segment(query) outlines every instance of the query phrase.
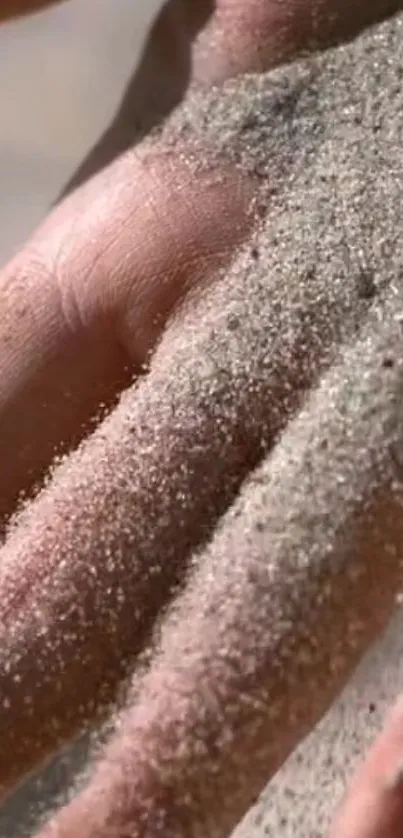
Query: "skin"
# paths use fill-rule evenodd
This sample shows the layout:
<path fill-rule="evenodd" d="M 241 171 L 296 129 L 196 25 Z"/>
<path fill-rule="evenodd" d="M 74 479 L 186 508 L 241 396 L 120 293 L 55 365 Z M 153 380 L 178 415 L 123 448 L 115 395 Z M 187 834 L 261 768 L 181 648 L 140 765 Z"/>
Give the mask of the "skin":
<path fill-rule="evenodd" d="M 351 783 L 340 810 L 333 823 L 329 838 L 397 838 L 401 835 L 403 819 L 402 790 L 402 756 L 403 714 L 403 698 L 401 697 L 388 715 L 382 732 L 370 751 L 365 761 L 359 768 Z"/>
<path fill-rule="evenodd" d="M 209 284 L 250 234 L 254 219 L 249 210 L 255 187 L 223 161 L 214 181 L 190 170 L 182 156 L 156 144 L 145 163 L 140 154 L 130 152 L 111 163 L 133 140 L 129 127 L 134 114 L 128 103 L 136 90 L 143 89 L 141 101 L 133 106 L 141 122 L 139 141 L 183 96 L 191 83 L 201 86 L 250 69 L 264 69 L 287 60 L 304 50 L 353 36 L 362 27 L 395 11 L 401 3 L 314 3 L 310 0 L 278 2 L 223 0 L 213 3 L 168 2 L 152 30 L 142 63 L 114 123 L 71 184 L 75 187 L 95 171 L 99 173 L 69 196 L 53 212 L 22 251 L 0 274 L 0 462 L 0 510 L 4 526 L 22 493 L 30 493 L 43 478 L 56 450 L 69 451 L 92 429 L 101 404 L 113 407 L 122 389 L 141 377 L 162 335 L 158 358 L 169 357 L 171 319 L 180 330 L 184 298 L 191 305 L 195 291 Z M 127 666 L 124 658 L 130 644 L 139 652 L 147 638 L 123 632 L 119 647 L 109 646 L 100 670 L 94 663 L 104 639 L 102 622 L 92 619 L 91 580 L 78 574 L 81 595 L 89 610 L 85 640 L 91 653 L 83 659 L 71 612 L 73 644 L 58 646 L 66 688 L 59 694 L 32 661 L 43 662 L 40 636 L 31 638 L 29 617 L 33 590 L 44 569 L 53 578 L 52 547 L 65 540 L 67 553 L 74 534 L 62 517 L 55 524 L 55 501 L 84 466 L 78 454 L 62 477 L 58 476 L 7 537 L 1 551 L 2 655 L 7 662 L 9 637 L 13 638 L 14 665 L 1 667 L 1 692 L 8 700 L 1 734 L 5 759 L 0 760 L 0 786 L 3 796 L 66 740 L 107 701 L 113 699 Z M 165 657 L 170 667 L 156 660 L 122 714 L 120 727 L 95 765 L 85 790 L 43 829 L 42 838 L 125 838 L 139 835 L 198 834 L 204 790 L 197 786 L 215 761 L 198 768 L 184 761 L 167 788 L 157 784 L 152 767 L 169 754 L 171 674 L 182 661 L 168 622 Z M 403 715 L 398 707 L 356 779 L 331 834 L 340 838 L 394 838 L 403 822 L 403 810 L 399 782 L 389 782 L 399 767 Z M 240 817 L 262 783 L 252 736 L 237 744 L 250 769 L 239 795 L 231 795 L 230 761 L 220 763 L 215 783 L 224 791 L 209 825 L 211 835 L 224 836 Z M 147 601 L 147 614 L 141 613 L 140 625 L 154 623 L 177 577 L 168 576 L 158 583 L 150 579 L 137 600 L 130 598 L 121 616 L 123 625 L 131 625 L 133 611 Z M 99 459 L 108 450 L 118 462 L 125 454 L 115 412 L 90 444 Z M 196 647 L 214 628 L 214 615 L 207 627 L 192 619 L 191 603 L 184 597 L 177 634 L 192 635 Z M 289 740 L 279 725 L 277 761 L 265 765 L 266 780 L 306 730 L 306 719 Z M 34 2 L 1 4 L 3 19 L 33 10 Z M 89 488 L 84 509 L 96 507 L 95 493 L 109 497 L 107 484 Z M 245 450 L 234 465 L 239 480 L 250 467 L 250 452 Z M 383 586 L 392 599 L 396 586 L 395 570 L 386 568 Z M 51 610 L 45 627 L 54 639 L 61 634 L 56 613 Z M 188 694 L 198 690 L 197 666 L 187 668 Z M 81 566 L 92 561 L 94 544 L 81 546 Z M 188 781 L 192 804 L 184 813 L 179 806 Z M 190 522 L 189 537 L 196 545 L 199 521 Z M 150 826 L 147 831 L 140 803 L 146 799 Z M 224 698 L 229 704 L 238 699 L 230 683 Z M 26 694 L 31 695 L 31 713 L 23 709 Z M 158 378 L 153 367 L 149 378 L 151 391 Z M 157 813 L 163 808 L 167 822 L 158 825 Z M 393 517 L 380 509 L 386 528 Z M 162 67 L 160 45 L 176 45 L 165 50 Z M 57 725 L 48 725 L 49 706 Z M 205 596 L 205 582 L 193 595 Z M 167 445 L 161 438 L 161 459 Z M 29 571 L 20 574 L 20 560 Z M 247 617 L 253 626 L 253 607 Z M 187 733 L 190 752 L 192 732 Z"/>

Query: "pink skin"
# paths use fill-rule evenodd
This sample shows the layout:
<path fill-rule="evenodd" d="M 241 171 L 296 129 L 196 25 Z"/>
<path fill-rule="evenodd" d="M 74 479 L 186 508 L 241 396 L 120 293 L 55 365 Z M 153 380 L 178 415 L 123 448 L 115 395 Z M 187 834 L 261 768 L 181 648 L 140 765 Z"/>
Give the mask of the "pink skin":
<path fill-rule="evenodd" d="M 122 389 L 139 376 L 169 322 L 181 328 L 183 299 L 190 303 L 195 291 L 205 287 L 251 232 L 254 184 L 245 181 L 222 160 L 219 186 L 190 171 L 181 154 L 156 145 L 145 162 L 141 153 L 127 153 L 70 196 L 53 212 L 20 254 L 0 275 L 0 460 L 0 493 L 3 522 L 14 511 L 19 493 L 31 491 L 47 470 L 56 447 L 71 448 L 90 430 L 101 405 L 114 405 Z M 226 0 L 190 2 L 171 0 L 160 15 L 149 40 L 145 77 L 152 100 L 163 77 L 180 98 L 190 81 L 201 86 L 250 69 L 266 69 L 304 50 L 354 35 L 360 28 L 395 11 L 402 3 L 323 0 Z M 43 835 L 58 838 L 126 838 L 145 834 L 144 811 L 121 777 L 129 773 L 147 798 L 147 815 L 155 828 L 146 835 L 160 835 L 157 814 L 163 808 L 167 818 L 165 835 L 173 825 L 178 836 L 196 833 L 200 823 L 196 809 L 184 816 L 177 803 L 186 790 L 186 773 L 179 789 L 168 784 L 156 792 L 153 783 L 154 764 L 168 754 L 146 730 L 151 718 L 153 731 L 163 725 L 170 699 L 170 678 L 156 664 L 143 688 L 153 699 L 144 721 L 134 699 L 123 718 L 118 741 L 112 740 L 94 771 L 86 790 L 45 828 Z M 22 675 L 11 668 L 2 672 L 2 694 L 13 696 L 1 741 L 8 759 L 0 761 L 0 784 L 4 794 L 60 744 L 73 736 L 81 722 L 96 713 L 102 681 L 103 698 L 113 699 L 125 668 L 117 653 L 100 673 L 95 662 L 104 641 L 101 630 L 88 636 L 89 654 L 84 672 L 74 644 L 62 646 L 62 671 L 72 690 L 51 696 L 32 655 Z M 395 838 L 401 817 L 400 784 L 385 789 L 384 777 L 398 768 L 402 717 L 395 714 L 356 781 L 331 835 L 344 838 Z M 0 588 L 2 605 L 7 606 L 7 639 L 16 637 L 15 660 L 23 659 L 30 621 L 21 625 L 20 605 L 41 577 L 43 556 L 52 566 L 52 526 L 46 527 L 54 496 L 52 485 L 47 500 L 35 504 L 2 547 Z M 88 164 L 85 175 L 111 158 L 110 137 L 120 151 L 125 144 L 112 130 Z M 151 578 L 146 591 L 151 620 L 156 619 L 167 597 Z M 104 426 L 106 445 L 118 462 L 124 450 L 112 421 Z M 220 836 L 242 813 L 235 805 L 222 822 L 213 819 L 209 831 Z M 3 17 L 33 9 L 29 1 L 0 4 Z M 50 638 L 57 636 L 57 614 L 48 609 L 46 629 Z M 78 577 L 83 600 L 91 599 L 91 579 L 83 575 Z M 27 717 L 21 709 L 28 688 L 36 712 Z M 12 574 L 21 556 L 28 563 L 31 575 Z M 72 532 L 61 518 L 57 538 L 68 542 Z M 188 669 L 186 690 L 198 689 L 196 670 Z M 244 761 L 254 758 L 253 740 L 242 742 Z M 251 771 L 250 789 L 244 787 L 242 800 L 250 799 L 256 786 Z M 131 600 L 122 619 L 126 623 L 138 604 Z M 83 562 L 91 563 L 92 555 L 82 544 Z M 58 726 L 45 724 L 50 707 Z M 144 734 L 139 748 L 133 734 L 140 728 Z M 242 474 L 249 452 L 236 464 Z M 164 345 L 169 349 L 169 335 L 158 354 L 163 363 Z M 171 663 L 173 673 L 181 664 L 181 657 Z M 190 77 L 190 55 L 194 58 L 194 74 Z M 161 68 L 161 43 L 167 47 Z M 192 749 L 191 734 L 182 746 Z M 81 695 L 76 708 L 70 695 Z M 214 614 L 208 627 L 214 637 Z M 74 613 L 68 629 L 76 630 Z"/>
<path fill-rule="evenodd" d="M 403 699 L 401 696 L 386 720 L 385 727 L 372 748 L 367 758 L 356 774 L 352 781 L 342 806 L 334 821 L 329 838 L 398 838 L 402 835 L 403 821 L 403 789 L 402 785 L 403 751 Z"/>

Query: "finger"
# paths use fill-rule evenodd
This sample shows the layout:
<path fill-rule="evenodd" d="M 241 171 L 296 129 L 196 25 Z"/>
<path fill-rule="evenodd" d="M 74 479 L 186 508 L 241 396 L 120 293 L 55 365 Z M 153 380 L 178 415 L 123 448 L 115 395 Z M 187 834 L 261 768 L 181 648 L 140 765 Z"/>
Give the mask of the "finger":
<path fill-rule="evenodd" d="M 348 790 L 346 798 L 332 827 L 330 838 L 398 838 L 402 834 L 403 822 L 402 769 L 403 737 L 403 706 L 401 698 L 387 718 L 384 729 L 372 748 L 365 762 L 359 769 Z"/>
<path fill-rule="evenodd" d="M 114 120 L 64 190 L 64 194 L 77 186 L 128 148 L 138 143 L 156 126 L 162 123 L 185 96 L 191 80 L 197 86 L 212 85 L 240 72 L 265 71 L 301 55 L 353 37 L 364 28 L 397 12 L 402 8 L 402 0 L 375 0 L 369 3 L 364 0 L 342 0 L 268 0 L 218 0 L 215 4 L 210 0 L 169 0 L 163 7 L 152 29 L 146 44 L 141 62 L 128 86 Z"/>
<path fill-rule="evenodd" d="M 364 0 L 297 0 L 268 0 L 249 0 L 245 3 L 240 0 L 217 0 L 217 8 L 208 25 L 196 43 L 194 77 L 196 81 L 210 84 L 239 73 L 254 71 L 264 71 L 307 52 L 311 52 L 354 37 L 364 28 L 394 14 L 402 8 L 402 0 L 375 0 L 369 3 Z"/>
<path fill-rule="evenodd" d="M 151 667 L 142 680 L 136 679 L 128 709 L 117 718 L 116 731 L 93 770 L 85 790 L 53 820 L 41 836 L 114 838 L 146 832 L 150 837 L 207 834 L 220 838 L 228 835 L 290 751 L 328 707 L 365 648 L 387 621 L 402 579 L 400 558 L 403 529 L 400 511 L 403 498 L 401 471 L 393 456 L 402 446 L 403 351 L 401 324 L 396 323 L 396 313 L 403 315 L 403 297 L 391 294 L 380 331 L 377 315 L 371 317 L 361 336 L 336 368 L 330 371 L 265 463 L 257 470 L 223 520 L 208 550 L 195 561 L 194 575 L 165 625 Z M 388 813 L 382 809 L 383 825 L 392 827 L 401 811 L 401 772 L 396 760 L 402 741 L 400 716 L 398 739 L 395 732 L 391 769 Z M 391 743 L 388 738 L 377 753 L 376 770 L 384 779 Z M 384 357 L 395 360 L 392 366 L 383 364 Z"/>
<path fill-rule="evenodd" d="M 212 175 L 195 174 L 195 166 L 186 161 L 186 144 L 182 162 L 171 152 L 155 151 L 144 157 L 128 155 L 55 212 L 21 254 L 0 275 L 0 383 L 0 511 L 3 517 L 12 509 L 18 495 L 39 480 L 55 454 L 76 444 L 99 414 L 100 405 L 109 406 L 120 392 L 143 368 L 150 352 L 173 307 L 189 288 L 209 279 L 232 255 L 232 251 L 245 235 L 252 219 L 247 217 L 252 189 L 234 169 L 221 167 Z M 193 199 L 196 187 L 198 196 L 197 211 Z"/>
<path fill-rule="evenodd" d="M 54 473 L 53 481 L 15 524 L 0 554 L 0 595 L 2 623 L 0 664 L 1 690 L 7 705 L 0 720 L 4 754 L 13 752 L 13 760 L 0 761 L 0 781 L 3 792 L 19 776 L 75 730 L 115 688 L 126 667 L 142 647 L 152 623 L 176 583 L 184 578 L 189 551 L 207 538 L 247 474 L 273 439 L 321 368 L 329 362 L 329 349 L 357 307 L 355 285 L 325 283 L 328 294 L 313 275 L 301 294 L 300 276 L 289 276 L 286 262 L 274 271 L 270 238 L 265 259 L 251 271 L 247 269 L 250 244 L 231 270 L 167 329 L 153 358 L 149 375 L 136 387 L 132 387 L 109 418 L 78 452 Z M 286 314 L 280 302 L 287 270 L 290 299 L 295 298 L 295 308 Z"/>
<path fill-rule="evenodd" d="M 198 305 L 186 323 L 173 324 L 163 338 L 148 377 L 131 390 L 85 445 L 55 472 L 53 481 L 16 523 L 0 553 L 0 672 L 3 706 L 0 718 L 4 760 L 0 760 L 0 783 L 3 794 L 23 774 L 69 736 L 111 696 L 126 668 L 143 646 L 147 633 L 174 585 L 184 577 L 189 550 L 207 535 L 261 451 L 263 418 L 267 414 L 267 445 L 275 432 L 278 419 L 272 405 L 274 391 L 263 362 L 277 331 L 266 342 L 264 328 L 258 342 L 249 316 L 254 294 L 246 295 L 244 286 L 233 296 L 224 280 L 216 296 L 207 299 L 202 310 Z M 255 350 L 256 366 L 252 372 L 244 346 Z M 246 330 L 233 331 L 237 322 L 246 324 Z M 288 391 L 289 374 L 285 368 L 284 387 Z M 277 395 L 281 400 L 281 368 Z M 212 342 L 212 333 L 222 338 Z"/>

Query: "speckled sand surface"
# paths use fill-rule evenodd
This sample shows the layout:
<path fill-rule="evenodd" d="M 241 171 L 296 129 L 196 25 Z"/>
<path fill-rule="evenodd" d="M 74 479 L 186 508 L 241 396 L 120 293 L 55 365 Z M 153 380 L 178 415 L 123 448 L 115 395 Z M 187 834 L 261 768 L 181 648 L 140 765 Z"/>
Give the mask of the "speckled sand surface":
<path fill-rule="evenodd" d="M 294 754 L 278 775 L 269 785 L 257 806 L 252 810 L 236 833 L 237 838 L 259 838 L 263 835 L 275 838 L 325 838 L 329 819 L 342 794 L 344 785 L 380 727 L 384 715 L 403 686 L 403 617 L 400 610 L 392 619 L 385 634 L 365 658 L 348 686 L 322 722 Z"/>
<path fill-rule="evenodd" d="M 403 685 L 403 658 L 402 619 L 397 615 L 393 619 L 388 632 L 363 663 L 341 700 L 335 706 L 320 727 L 298 751 L 268 789 L 259 805 L 251 812 L 241 830 L 244 836 L 259 836 L 264 834 L 278 838 L 286 838 L 297 835 L 302 838 L 319 838 L 323 835 L 330 811 L 334 808 L 344 783 L 358 757 L 365 749 L 379 726 L 382 715 Z M 384 164 L 385 187 L 391 200 L 382 222 L 389 230 L 400 214 L 400 156 L 394 157 L 394 171 Z M 328 176 L 332 165 L 336 165 L 332 150 L 337 124 L 331 125 L 333 106 L 324 97 L 323 103 L 317 95 L 311 105 L 319 109 L 325 127 L 322 165 Z M 279 182 L 288 179 L 290 170 L 298 173 L 298 161 L 302 162 L 309 149 L 299 144 L 300 134 L 295 137 L 289 136 L 283 144 L 284 158 L 277 157 L 280 164 L 278 175 Z M 397 88 L 388 100 L 389 108 L 394 107 L 394 113 L 386 111 L 385 122 L 381 131 L 385 148 L 393 149 L 401 136 L 400 92 Z M 351 184 L 351 198 L 359 196 L 358 182 L 361 162 L 367 175 L 373 158 L 373 148 L 362 143 L 362 159 L 356 157 L 353 171 L 349 171 L 347 159 L 344 169 L 337 166 L 338 181 Z M 325 220 L 330 221 L 331 201 L 321 208 L 313 190 L 308 202 L 312 222 L 321 227 L 321 248 L 328 237 L 327 245 L 331 246 L 331 234 Z M 47 151 L 45 145 L 40 152 L 32 152 L 36 165 L 33 181 L 25 180 L 18 192 L 21 201 L 25 191 L 28 204 L 35 202 L 42 168 L 45 176 Z M 380 83 L 378 101 L 373 87 L 369 110 L 364 115 L 364 125 L 357 124 L 353 143 L 361 142 L 365 136 L 365 119 L 373 119 L 375 110 L 382 115 L 383 91 Z M 365 246 L 362 254 L 352 252 L 353 272 L 369 258 L 376 273 L 376 261 L 380 256 L 370 236 L 370 218 L 368 228 L 370 252 Z M 340 283 L 339 287 L 332 289 L 328 301 L 322 293 L 326 305 L 340 305 L 340 314 L 344 312 L 345 296 L 356 292 Z M 12 819 L 6 810 L 0 818 L 0 833 L 8 838 L 18 834 L 17 820 L 12 827 Z M 49 16 L 49 43 L 59 43 L 58 38 L 65 33 L 65 24 L 57 26 L 57 18 Z M 65 176 L 66 159 L 72 163 L 78 149 L 72 152 L 68 147 L 56 162 L 57 175 Z M 309 238 L 307 218 L 304 245 L 308 260 L 305 268 L 309 270 L 309 255 L 314 253 L 315 237 L 312 227 Z M 363 71 L 352 82 L 351 95 L 357 97 L 361 84 L 365 96 L 366 75 Z M 400 262 L 398 245 L 390 262 L 390 281 L 395 276 Z M 307 141 L 317 147 L 308 115 L 305 127 Z M 89 125 L 87 132 L 82 131 L 83 145 L 90 144 L 92 130 Z M 338 270 L 351 274 L 351 264 L 342 264 L 342 259 Z M 71 27 L 77 26 L 77 8 L 71 12 Z M 0 165 L 6 166 L 7 147 L 4 143 Z M 9 154 L 13 154 L 16 147 L 16 138 L 10 138 Z M 29 171 L 30 153 L 24 138 L 26 152 L 25 163 Z M 19 234 L 14 226 L 9 237 L 17 242 Z M 29 44 L 29 24 L 24 24 L 26 43 Z M 381 31 L 381 40 L 390 31 L 388 23 Z M 129 66 L 123 61 L 120 70 L 123 78 Z M 340 86 L 335 94 L 339 104 L 343 90 Z M 395 78 L 395 68 L 391 67 L 389 74 L 390 82 Z M 14 813 L 21 807 L 21 797 L 14 804 Z M 13 178 L 9 177 L 10 198 L 13 193 Z M 101 106 L 100 111 L 94 118 L 94 122 L 104 116 Z M 60 183 L 55 175 L 54 192 L 58 190 Z M 102 63 L 99 57 L 95 73 L 99 73 Z M 110 77 L 110 62 L 105 69 L 105 76 Z M 117 28 L 115 23 L 115 51 L 118 43 Z M 105 27 L 102 38 L 107 30 L 107 14 L 105 10 Z M 301 213 L 307 214 L 306 203 L 301 209 Z M 279 129 L 277 142 L 281 142 L 281 129 Z M 32 39 L 37 36 L 33 24 Z M 59 781 L 63 781 L 63 772 L 59 772 Z M 119 81 L 113 91 L 119 92 Z M 296 73 L 306 73 L 304 67 Z M 328 83 L 332 83 L 330 71 Z M 111 90 L 111 102 L 115 93 Z M 362 305 L 366 305 L 364 293 Z M 21 138 L 24 133 L 21 123 Z M 281 217 L 276 221 L 281 226 Z M 339 246 L 344 240 L 339 238 Z M 375 72 L 372 66 L 372 79 Z"/>

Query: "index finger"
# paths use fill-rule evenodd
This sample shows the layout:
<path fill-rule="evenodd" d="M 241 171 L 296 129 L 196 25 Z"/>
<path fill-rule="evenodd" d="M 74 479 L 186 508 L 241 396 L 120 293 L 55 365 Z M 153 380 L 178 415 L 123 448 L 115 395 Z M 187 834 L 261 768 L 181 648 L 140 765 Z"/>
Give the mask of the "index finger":
<path fill-rule="evenodd" d="M 216 9 L 209 23 L 196 43 L 194 69 L 195 81 L 211 83 L 239 73 L 263 71 L 300 56 L 351 39 L 367 27 L 395 14 L 403 6 L 400 0 L 342 0 L 263 0 L 217 0 Z"/>

